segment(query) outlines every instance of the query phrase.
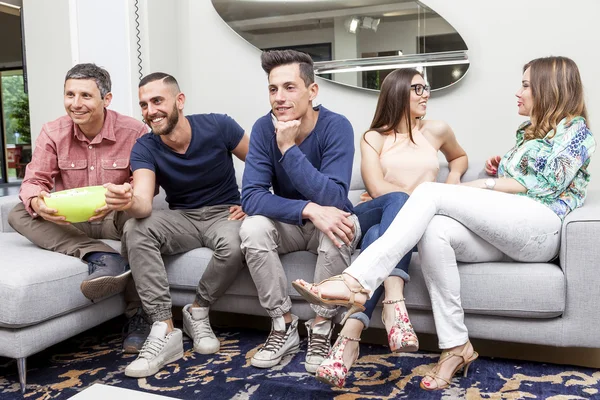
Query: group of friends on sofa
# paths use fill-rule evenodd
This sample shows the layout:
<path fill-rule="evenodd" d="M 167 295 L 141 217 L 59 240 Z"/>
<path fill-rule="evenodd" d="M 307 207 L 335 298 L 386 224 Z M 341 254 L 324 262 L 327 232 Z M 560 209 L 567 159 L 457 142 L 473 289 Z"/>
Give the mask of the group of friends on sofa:
<path fill-rule="evenodd" d="M 21 203 L 10 212 L 9 225 L 32 242 L 45 249 L 80 258 L 89 265 L 89 276 L 81 284 L 81 292 L 92 301 L 124 291 L 131 328 L 124 342 L 124 352 L 140 353 L 124 370 L 129 377 L 148 377 L 183 356 L 182 331 L 174 326 L 168 280 L 162 257 L 205 246 L 215 251 L 198 285 L 194 302 L 183 308 L 183 332 L 192 338 L 194 350 L 204 355 L 218 352 L 221 344 L 209 325 L 209 306 L 224 294 L 242 268 L 248 268 L 257 289 L 260 303 L 272 319 L 271 333 L 250 361 L 257 368 L 271 368 L 299 349 L 298 317 L 292 314 L 286 276 L 280 260 L 282 254 L 304 250 L 318 255 L 313 284 L 300 280 L 291 283 L 313 308 L 316 317 L 306 322 L 308 337 L 305 367 L 320 380 L 340 388 L 359 353 L 359 340 L 383 294 L 383 318 L 391 352 L 416 352 L 420 345 L 407 313 L 403 293 L 412 252 L 417 250 L 429 295 L 442 354 L 436 366 L 419 383 L 424 390 L 445 389 L 459 370 L 467 368 L 478 356 L 470 343 L 460 300 L 459 262 L 492 262 L 508 258 L 522 262 L 547 262 L 558 256 L 562 220 L 571 211 L 583 204 L 589 179 L 588 166 L 596 143 L 588 127 L 582 83 L 576 63 L 565 57 L 538 58 L 526 64 L 517 97 L 518 113 L 530 119 L 517 128 L 515 145 L 506 154 L 489 158 L 484 165 L 489 178 L 460 183 L 469 161 L 448 123 L 424 119 L 431 90 L 421 73 L 414 69 L 395 69 L 383 81 L 371 126 L 360 138 L 361 172 L 367 191 L 355 207 L 348 199 L 354 155 L 354 132 L 346 117 L 313 103 L 319 92 L 310 56 L 293 50 L 263 51 L 260 62 L 268 77 L 270 111 L 255 122 L 249 137 L 234 119 L 224 114 L 183 115 L 186 97 L 173 76 L 157 71 L 139 81 L 139 105 L 146 124 L 108 109 L 112 98 L 109 72 L 93 64 L 78 64 L 66 73 L 63 102 L 67 114 L 43 126 L 20 190 Z M 106 203 L 88 222 L 72 224 L 44 202 L 52 191 L 104 184 Z M 439 168 L 438 151 L 446 157 L 450 171 L 445 183 L 435 183 Z M 170 210 L 153 210 L 152 203 L 159 186 L 163 187 Z M 343 328 L 332 347 L 333 317 L 344 307 Z M 241 195 L 237 185 L 232 155 L 245 162 Z M 121 254 L 99 239 L 122 240 Z M 353 263 L 350 257 L 358 246 L 362 251 Z"/>

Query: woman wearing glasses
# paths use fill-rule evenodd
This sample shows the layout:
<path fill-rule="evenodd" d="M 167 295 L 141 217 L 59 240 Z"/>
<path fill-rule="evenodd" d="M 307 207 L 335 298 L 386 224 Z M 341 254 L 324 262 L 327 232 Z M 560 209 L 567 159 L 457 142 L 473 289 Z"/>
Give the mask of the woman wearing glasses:
<path fill-rule="evenodd" d="M 343 274 L 317 285 L 310 285 L 303 281 L 294 281 L 294 287 L 311 302 L 344 305 L 351 308 L 350 312 L 362 308 L 368 297 L 388 276 L 402 257 L 409 253 L 417 243 L 423 275 L 430 295 L 439 345 L 443 351 L 437 365 L 421 382 L 421 389 L 432 390 L 447 388 L 453 376 L 463 368 L 465 376 L 469 366 L 478 356 L 470 343 L 460 300 L 460 280 L 456 262 L 495 262 L 508 257 L 520 262 L 547 262 L 555 258 L 559 251 L 562 220 L 572 210 L 583 205 L 589 180 L 588 166 L 596 143 L 586 124 L 587 115 L 579 72 L 575 63 L 566 57 L 548 57 L 534 60 L 524 65 L 522 85 L 516 94 L 519 114 L 531 118 L 517 129 L 515 146 L 502 157 L 492 157 L 486 162 L 485 171 L 492 177 L 458 185 L 443 185 L 435 183 L 423 183 L 415 190 L 382 237 L 366 249 Z"/>
<path fill-rule="evenodd" d="M 385 232 L 414 189 L 423 182 L 435 182 L 439 170 L 438 150 L 444 154 L 448 162 L 450 171 L 446 183 L 458 184 L 467 167 L 467 156 L 458 143 L 451 129 L 445 122 L 424 120 L 430 90 L 422 76 L 416 69 L 399 69 L 389 74 L 383 82 L 371 127 L 363 136 L 361 143 L 361 173 L 368 192 L 361 196 L 362 202 L 354 208 L 364 234 L 360 249 L 365 249 Z M 358 356 L 361 332 L 368 327 L 373 311 L 381 296 L 385 292 L 382 317 L 387 331 L 390 349 L 394 352 L 418 351 L 418 339 L 410 323 L 403 297 L 404 284 L 409 280 L 408 269 L 411 256 L 409 251 L 395 266 L 387 278 L 366 303 L 364 311 L 350 316 L 328 356 L 315 373 L 317 378 L 332 385 L 343 387 L 347 372 Z"/>

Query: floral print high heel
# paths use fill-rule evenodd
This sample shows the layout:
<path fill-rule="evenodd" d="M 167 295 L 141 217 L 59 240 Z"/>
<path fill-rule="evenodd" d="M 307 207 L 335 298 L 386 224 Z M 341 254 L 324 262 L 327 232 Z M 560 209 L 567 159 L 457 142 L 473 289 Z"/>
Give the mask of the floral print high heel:
<path fill-rule="evenodd" d="M 360 339 L 348 337 L 339 333 L 337 340 L 331 349 L 326 359 L 321 364 L 316 371 L 315 376 L 320 381 L 340 388 L 344 386 L 349 369 L 344 363 L 343 356 L 345 348 L 349 341 L 359 342 Z M 358 357 L 358 351 L 357 354 L 357 358 L 352 361 L 352 365 Z"/>
<path fill-rule="evenodd" d="M 416 352 L 419 347 L 419 342 L 416 334 L 413 328 L 407 313 L 403 311 L 398 303 L 404 302 L 404 298 L 394 300 L 386 300 L 381 303 L 385 304 L 394 305 L 394 323 L 388 333 L 388 341 L 390 349 L 393 353 L 408 352 Z M 385 326 L 384 314 L 382 311 L 382 321 Z"/>

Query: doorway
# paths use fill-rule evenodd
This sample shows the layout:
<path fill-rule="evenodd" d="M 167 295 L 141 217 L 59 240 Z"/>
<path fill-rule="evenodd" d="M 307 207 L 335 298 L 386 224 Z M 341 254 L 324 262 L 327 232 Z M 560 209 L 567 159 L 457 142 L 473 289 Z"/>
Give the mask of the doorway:
<path fill-rule="evenodd" d="M 0 50 L 0 185 L 19 185 L 24 176 L 25 167 L 31 158 L 31 137 L 29 117 L 29 103 L 27 93 L 27 84 L 23 40 L 22 0 L 0 0 L 0 37 L 2 37 L 2 46 Z"/>
<path fill-rule="evenodd" d="M 24 177 L 25 171 L 25 167 L 31 159 L 31 134 L 30 129 L 28 96 L 25 92 L 24 85 L 23 69 L 14 70 L 0 71 L 0 105 L 2 122 L 1 126 L 3 135 L 4 160 L 1 173 L 2 183 L 10 183 L 17 184 L 21 182 Z"/>

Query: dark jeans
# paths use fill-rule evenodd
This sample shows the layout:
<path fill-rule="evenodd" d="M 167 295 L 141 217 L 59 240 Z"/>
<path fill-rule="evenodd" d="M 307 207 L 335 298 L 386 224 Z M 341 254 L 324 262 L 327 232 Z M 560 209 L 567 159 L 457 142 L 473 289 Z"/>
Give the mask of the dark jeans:
<path fill-rule="evenodd" d="M 383 235 L 390 225 L 399 211 L 408 199 L 408 194 L 401 192 L 392 192 L 371 200 L 360 204 L 354 208 L 355 213 L 358 217 L 363 235 L 360 248 L 364 250 L 377 239 Z M 365 304 L 365 311 L 360 313 L 353 314 L 350 318 L 358 319 L 364 324 L 366 329 L 369 325 L 370 319 L 375 308 L 384 291 L 383 284 L 373 292 L 371 297 Z M 412 253 L 410 252 L 401 259 L 389 276 L 399 276 L 407 283 L 410 279 L 408 271 Z"/>

